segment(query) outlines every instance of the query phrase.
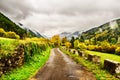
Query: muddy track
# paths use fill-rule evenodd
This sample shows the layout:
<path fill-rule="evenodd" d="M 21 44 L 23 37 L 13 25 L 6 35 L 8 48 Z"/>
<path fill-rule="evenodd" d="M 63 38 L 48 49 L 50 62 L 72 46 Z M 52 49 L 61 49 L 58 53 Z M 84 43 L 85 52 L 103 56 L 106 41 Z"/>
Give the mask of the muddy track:
<path fill-rule="evenodd" d="M 56 49 L 52 49 L 51 54 L 51 55 L 48 61 L 44 66 L 43 68 L 39 70 L 36 74 L 31 80 L 96 80 L 94 76 L 91 72 L 87 71 L 87 69 L 81 65 L 77 64 L 71 59 L 66 55 L 61 52 L 58 48 L 54 48 Z"/>

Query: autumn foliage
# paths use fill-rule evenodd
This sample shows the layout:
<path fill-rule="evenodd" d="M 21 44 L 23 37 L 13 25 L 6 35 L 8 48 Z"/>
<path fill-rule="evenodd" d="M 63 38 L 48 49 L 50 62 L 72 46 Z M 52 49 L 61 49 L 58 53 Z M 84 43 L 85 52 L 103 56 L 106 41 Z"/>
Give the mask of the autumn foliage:
<path fill-rule="evenodd" d="M 21 37 L 18 35 L 14 32 L 8 31 L 10 32 L 5 32 L 4 29 L 0 28 L 0 37 L 3 37 L 15 39 L 19 39 Z"/>
<path fill-rule="evenodd" d="M 56 47 L 60 46 L 60 36 L 58 35 L 54 35 L 51 39 L 51 41 L 55 46 Z"/>

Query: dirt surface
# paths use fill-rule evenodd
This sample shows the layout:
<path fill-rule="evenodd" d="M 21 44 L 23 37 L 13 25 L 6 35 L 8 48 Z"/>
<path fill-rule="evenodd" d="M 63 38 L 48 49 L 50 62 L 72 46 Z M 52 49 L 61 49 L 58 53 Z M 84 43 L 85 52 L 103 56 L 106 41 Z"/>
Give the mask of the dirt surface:
<path fill-rule="evenodd" d="M 93 74 L 85 69 L 86 68 L 81 65 L 77 64 L 71 59 L 66 55 L 61 52 L 58 48 L 54 48 L 56 49 L 52 49 L 51 54 L 51 55 L 48 61 L 44 66 L 43 68 L 39 70 L 36 74 L 31 80 L 96 80 Z"/>

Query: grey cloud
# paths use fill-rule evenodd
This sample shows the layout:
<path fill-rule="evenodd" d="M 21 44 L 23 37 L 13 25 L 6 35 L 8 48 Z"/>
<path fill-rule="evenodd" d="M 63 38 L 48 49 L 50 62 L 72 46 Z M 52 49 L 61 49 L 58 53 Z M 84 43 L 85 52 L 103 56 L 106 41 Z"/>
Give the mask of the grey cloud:
<path fill-rule="evenodd" d="M 31 15 L 31 12 L 36 10 L 29 4 L 28 4 L 26 0 L 21 1 L 19 0 L 1 0 L 0 5 L 0 10 L 3 12 L 8 14 L 9 15 L 11 16 L 9 17 L 16 19 L 14 20 L 19 20 L 24 19 L 28 16 Z"/>
<path fill-rule="evenodd" d="M 93 27 L 98 26 L 114 18 L 120 17 L 120 4 L 119 6 L 120 0 L 22 0 L 24 1 L 16 0 L 1 0 L 0 3 L 0 11 L 1 11 L 8 15 L 9 17 L 18 22 L 20 22 L 29 27 L 33 29 L 35 29 L 42 33 L 50 36 L 57 33 L 64 31 L 72 32 L 77 30 L 82 31 L 89 29 Z"/>

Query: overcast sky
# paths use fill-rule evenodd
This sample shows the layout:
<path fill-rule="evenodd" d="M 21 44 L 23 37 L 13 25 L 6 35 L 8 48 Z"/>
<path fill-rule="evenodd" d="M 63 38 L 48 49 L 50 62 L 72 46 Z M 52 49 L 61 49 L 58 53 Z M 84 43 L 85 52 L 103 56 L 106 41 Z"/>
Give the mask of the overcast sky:
<path fill-rule="evenodd" d="M 93 27 L 98 26 L 104 23 L 113 19 L 118 18 L 120 17 L 120 0 L 0 0 L 0 11 L 7 15 L 10 18 L 16 22 L 19 22 L 30 28 L 38 31 L 41 33 L 47 35 L 45 36 L 50 36 L 66 31 L 66 32 L 83 31 L 87 30 Z"/>

